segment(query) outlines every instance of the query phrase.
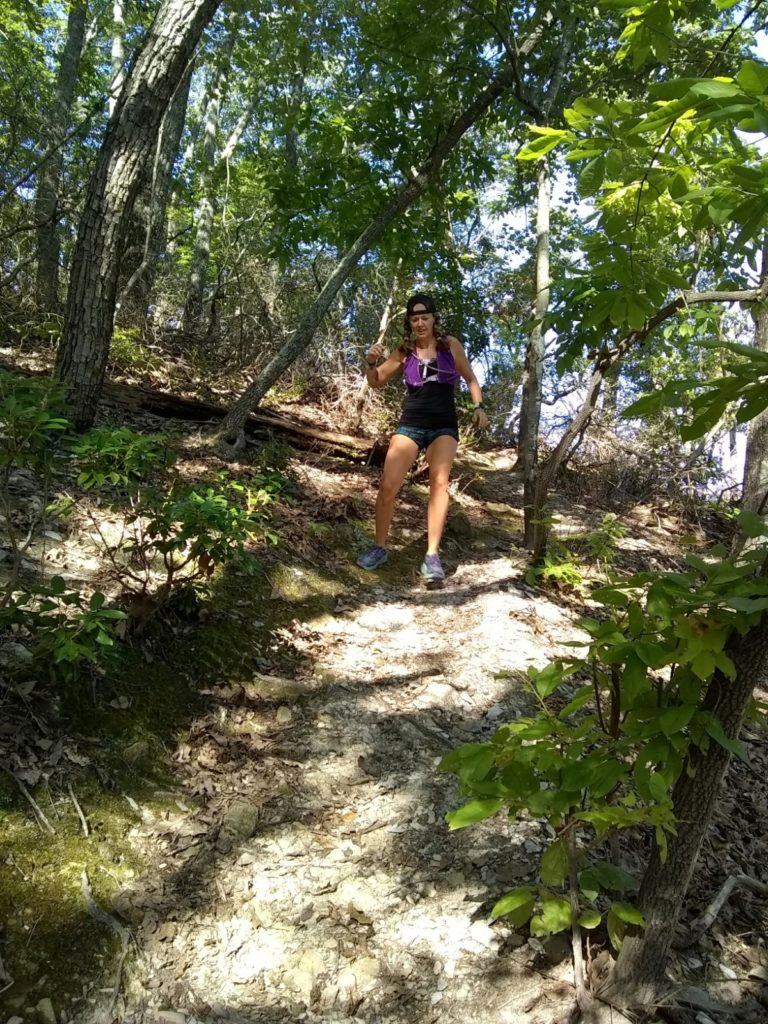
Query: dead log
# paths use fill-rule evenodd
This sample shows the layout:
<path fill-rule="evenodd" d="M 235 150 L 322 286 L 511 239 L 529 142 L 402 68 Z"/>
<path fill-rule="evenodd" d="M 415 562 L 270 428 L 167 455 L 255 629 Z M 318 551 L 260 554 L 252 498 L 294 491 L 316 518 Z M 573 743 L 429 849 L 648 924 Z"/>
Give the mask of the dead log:
<path fill-rule="evenodd" d="M 386 442 L 380 439 L 373 442 L 367 439 L 311 427 L 275 413 L 252 412 L 246 424 L 246 433 L 255 437 L 265 437 L 271 432 L 283 433 L 292 445 L 304 449 L 321 449 L 372 464 L 382 464 L 386 453 Z M 197 399 L 187 398 L 137 385 L 104 382 L 100 403 L 144 412 L 164 418 L 170 418 L 197 423 L 221 421 L 227 413 L 227 408 Z M 46 371 L 34 371 L 0 362 L 0 369 L 21 376 L 47 376 Z"/>

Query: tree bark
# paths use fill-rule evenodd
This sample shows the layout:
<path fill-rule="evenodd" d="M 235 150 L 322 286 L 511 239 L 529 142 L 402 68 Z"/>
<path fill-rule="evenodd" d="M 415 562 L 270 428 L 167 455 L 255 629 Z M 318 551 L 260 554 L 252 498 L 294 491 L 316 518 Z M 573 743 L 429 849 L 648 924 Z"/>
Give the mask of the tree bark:
<path fill-rule="evenodd" d="M 200 184 L 201 196 L 194 216 L 195 228 L 194 243 L 187 292 L 182 319 L 182 329 L 188 333 L 194 332 L 202 314 L 207 282 L 211 243 L 215 213 L 213 174 L 215 163 L 223 91 L 227 75 L 227 61 L 221 60 L 214 69 L 210 81 L 204 121 L 201 159 L 202 171 Z M 227 43 L 227 50 L 231 53 L 235 37 L 230 34 Z"/>
<path fill-rule="evenodd" d="M 423 194 L 438 175 L 444 162 L 466 133 L 490 108 L 500 97 L 517 86 L 517 67 L 507 64 L 489 84 L 453 121 L 420 166 L 413 169 L 411 177 L 368 225 L 343 256 L 313 303 L 307 310 L 288 340 L 236 402 L 222 425 L 222 439 L 235 442 L 240 438 L 246 417 L 285 370 L 311 343 L 318 326 L 338 291 L 361 259 L 373 246 L 391 224 Z M 519 49 L 520 56 L 527 56 L 550 25 L 544 20 Z"/>
<path fill-rule="evenodd" d="M 640 888 L 639 905 L 645 916 L 646 928 L 633 930 L 625 939 L 614 969 L 601 996 L 620 1006 L 641 1006 L 653 1002 L 659 994 L 677 922 L 702 844 L 720 794 L 721 784 L 730 760 L 730 752 L 711 739 L 707 750 L 691 748 L 672 795 L 678 831 L 670 837 L 667 859 L 662 862 L 659 847 L 655 845 Z M 768 669 L 768 619 L 764 616 L 743 638 L 735 632 L 726 648 L 738 671 L 735 680 L 728 679 L 718 670 L 710 682 L 702 708 L 714 713 L 722 724 L 727 738 L 737 738 L 755 686 L 762 682 Z"/>
<path fill-rule="evenodd" d="M 111 51 L 111 78 L 108 108 L 110 118 L 114 115 L 125 78 L 125 0 L 113 0 L 112 34 Z"/>
<path fill-rule="evenodd" d="M 541 409 L 544 362 L 544 332 L 543 321 L 549 307 L 550 283 L 550 185 L 549 162 L 545 156 L 539 163 L 537 188 L 536 241 L 536 256 L 534 318 L 535 322 L 530 334 L 526 354 L 519 430 L 520 434 L 518 451 L 523 466 L 524 510 L 524 546 L 532 548 L 534 536 L 536 470 L 538 462 L 538 443 Z"/>
<path fill-rule="evenodd" d="M 142 211 L 142 226 L 144 238 L 140 263 L 132 271 L 120 294 L 118 306 L 123 307 L 131 297 L 130 307 L 139 313 L 141 321 L 145 323 L 158 265 L 166 245 L 167 227 L 167 213 L 170 200 L 174 166 L 178 154 L 185 121 L 193 68 L 191 66 L 174 94 L 161 127 L 154 160 L 150 172 L 145 178 L 144 199 L 138 198 L 135 209 Z"/>
<path fill-rule="evenodd" d="M 763 514 L 768 503 L 768 409 L 763 411 L 749 423 L 743 485 L 742 507 Z M 754 347 L 761 352 L 768 352 L 768 311 L 762 302 L 755 307 L 754 316 L 755 332 Z M 763 244 L 761 275 L 761 286 L 765 286 L 768 275 L 768 235 Z"/>
<path fill-rule="evenodd" d="M 114 316 L 120 256 L 129 219 L 145 166 L 155 149 L 160 122 L 178 81 L 184 77 L 203 30 L 218 8 L 222 0 L 164 0 L 129 75 L 106 131 L 94 173 L 89 184 L 75 248 L 62 339 L 58 355 L 56 373 L 69 391 L 74 424 L 80 429 L 92 425 L 106 366 Z"/>
<path fill-rule="evenodd" d="M 48 160 L 43 163 L 38 175 L 35 202 L 35 222 L 37 226 L 37 252 L 36 303 L 44 310 L 55 310 L 58 305 L 58 277 L 60 257 L 60 245 L 57 210 L 59 198 L 59 187 L 64 161 L 64 149 L 70 121 L 78 71 L 84 45 L 88 0 L 72 4 L 69 11 L 66 40 L 61 54 L 50 121 L 44 147 L 52 152 Z"/>
<path fill-rule="evenodd" d="M 537 188 L 536 238 L 536 254 L 534 288 L 534 324 L 529 337 L 523 379 L 519 431 L 518 454 L 522 461 L 524 501 L 524 545 L 530 549 L 534 541 L 536 512 L 535 500 L 538 466 L 538 450 L 542 400 L 545 347 L 543 322 L 549 307 L 550 283 L 550 190 L 549 158 L 543 157 L 539 165 Z M 575 21 L 570 16 L 565 22 L 562 40 L 552 76 L 537 112 L 537 124 L 547 124 L 562 85 L 571 51 Z"/>

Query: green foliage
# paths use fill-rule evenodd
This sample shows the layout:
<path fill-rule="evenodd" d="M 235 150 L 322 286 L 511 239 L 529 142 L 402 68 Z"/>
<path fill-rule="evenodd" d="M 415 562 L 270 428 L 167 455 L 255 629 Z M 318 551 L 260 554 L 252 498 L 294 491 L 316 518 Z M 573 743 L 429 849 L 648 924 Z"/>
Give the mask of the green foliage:
<path fill-rule="evenodd" d="M 594 927 L 610 899 L 634 888 L 634 881 L 617 866 L 593 858 L 613 832 L 652 828 L 664 858 L 667 834 L 676 828 L 670 795 L 692 745 L 704 750 L 714 741 L 745 760 L 746 752 L 739 740 L 726 735 L 717 715 L 702 706 L 702 696 L 714 672 L 733 679 L 736 670 L 729 653 L 729 638 L 746 633 L 768 607 L 768 581 L 759 575 L 766 554 L 763 547 L 729 558 L 724 549 L 714 548 L 705 557 L 690 553 L 684 571 L 642 573 L 595 590 L 592 596 L 606 607 L 607 618 L 584 617 L 579 623 L 589 638 L 570 645 L 584 648 L 584 654 L 555 661 L 541 670 L 529 669 L 530 685 L 540 707 L 539 713 L 501 726 L 489 742 L 463 745 L 442 759 L 440 770 L 455 772 L 468 802 L 447 816 L 451 828 L 464 828 L 503 810 L 510 815 L 526 814 L 546 820 L 557 834 L 540 859 L 540 888 L 515 889 L 495 904 L 494 916 L 508 915 L 516 928 L 529 920 L 532 935 L 561 930 L 570 925 L 570 902 L 554 890 L 568 884 L 571 873 L 578 874 L 579 913 L 585 927 Z M 631 904 L 613 899 L 605 922 L 612 944 L 619 949 L 627 925 L 643 925 L 642 915 Z M 759 517 L 742 512 L 740 519 L 745 531 L 765 537 L 768 529 Z M 609 523 L 607 533 L 615 537 L 616 524 Z"/>
<path fill-rule="evenodd" d="M 159 354 L 142 342 L 140 329 L 136 327 L 124 327 L 117 325 L 114 329 L 110 349 L 110 359 L 117 368 L 123 371 L 137 373 L 157 372 L 163 369 L 163 361 Z"/>
<path fill-rule="evenodd" d="M 53 681 L 74 682 L 82 675 L 85 665 L 102 662 L 107 649 L 114 645 L 113 630 L 116 621 L 126 618 L 125 613 L 116 609 L 106 607 L 104 595 L 96 591 L 87 601 L 80 592 L 68 590 L 62 577 L 55 577 L 46 585 L 40 585 L 14 595 L 11 601 L 0 613 L 0 625 L 13 625 L 21 629 L 31 637 L 33 658 L 46 670 Z"/>
<path fill-rule="evenodd" d="M 24 469 L 37 473 L 45 473 L 50 469 L 56 450 L 55 443 L 68 426 L 68 422 L 61 413 L 63 402 L 61 389 L 49 381 L 17 377 L 4 371 L 0 371 L 0 472 L 7 474 L 11 468 Z"/>
<path fill-rule="evenodd" d="M 108 487 L 123 489 L 136 485 L 154 471 L 169 467 L 175 460 L 173 453 L 169 452 L 167 438 L 162 435 L 142 435 L 125 428 L 105 426 L 91 429 L 73 444 L 71 450 L 76 460 L 79 471 L 77 483 L 87 489 Z"/>

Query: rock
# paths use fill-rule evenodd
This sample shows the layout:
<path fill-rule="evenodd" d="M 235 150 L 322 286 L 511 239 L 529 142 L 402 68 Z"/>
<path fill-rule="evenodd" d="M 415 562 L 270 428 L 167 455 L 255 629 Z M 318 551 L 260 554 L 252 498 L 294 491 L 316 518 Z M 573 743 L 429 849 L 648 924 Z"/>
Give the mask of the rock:
<path fill-rule="evenodd" d="M 433 1006 L 437 1004 L 442 1001 L 443 997 L 443 992 L 439 991 L 435 991 L 437 992 L 433 992 L 430 998 L 430 1001 Z"/>
<path fill-rule="evenodd" d="M 19 667 L 32 661 L 34 655 L 23 644 L 16 642 L 9 642 L 0 647 L 0 667 L 9 668 Z"/>
<path fill-rule="evenodd" d="M 12 1016 L 5 1024 L 24 1024 L 23 1018 L 16 1016 Z"/>
<path fill-rule="evenodd" d="M 545 954 L 550 961 L 554 964 L 558 964 L 571 955 L 572 949 L 570 940 L 563 934 L 554 934 L 546 938 L 543 943 Z"/>
<path fill-rule="evenodd" d="M 352 966 L 353 973 L 360 991 L 366 991 L 373 987 L 380 975 L 381 969 L 379 961 L 372 957 L 364 957 L 355 961 Z"/>
<path fill-rule="evenodd" d="M 150 744 L 145 740 L 138 740 L 126 747 L 123 753 L 124 760 L 129 764 L 133 765 L 145 760 L 149 757 L 150 751 Z"/>
<path fill-rule="evenodd" d="M 163 1024 L 187 1024 L 188 1018 L 186 1013 L 180 1011 L 168 1010 L 162 1010 L 153 1012 L 157 1020 Z"/>
<path fill-rule="evenodd" d="M 222 829 L 238 839 L 245 840 L 253 837 L 257 831 L 260 815 L 260 810 L 259 806 L 244 800 L 238 800 L 227 809 L 222 822 Z"/>
<path fill-rule="evenodd" d="M 276 716 L 277 724 L 286 724 L 292 720 L 293 714 L 291 708 L 286 705 L 282 705 L 277 709 Z"/>
<path fill-rule="evenodd" d="M 51 1001 L 49 998 L 42 998 L 37 1004 L 35 1010 L 40 1024 L 58 1024 L 58 1020 Z"/>

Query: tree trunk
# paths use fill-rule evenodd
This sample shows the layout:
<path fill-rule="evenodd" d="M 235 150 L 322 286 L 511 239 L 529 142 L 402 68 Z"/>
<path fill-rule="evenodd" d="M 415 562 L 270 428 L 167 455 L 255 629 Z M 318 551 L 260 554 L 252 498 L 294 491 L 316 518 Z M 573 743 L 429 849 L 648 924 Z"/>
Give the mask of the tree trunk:
<path fill-rule="evenodd" d="M 539 470 L 535 489 L 534 512 L 535 526 L 532 550 L 534 560 L 540 558 L 546 548 L 549 530 L 541 517 L 551 488 L 559 471 L 573 453 L 589 423 L 597 402 L 605 377 L 629 350 L 643 343 L 656 327 L 689 305 L 705 303 L 760 302 L 765 301 L 766 282 L 756 289 L 727 291 L 684 292 L 647 320 L 641 329 L 631 331 L 612 348 L 604 347 L 595 363 L 583 403 L 566 428 L 557 444 Z"/>
<path fill-rule="evenodd" d="M 497 99 L 516 86 L 517 69 L 506 65 L 479 95 L 455 118 L 418 169 L 414 168 L 409 180 L 368 225 L 347 251 L 287 341 L 236 402 L 222 425 L 221 436 L 230 442 L 240 439 L 246 417 L 285 370 L 310 344 L 319 324 L 337 293 L 352 271 L 393 222 L 420 197 L 437 177 L 444 162 L 470 128 L 484 115 Z M 549 26 L 549 22 L 543 22 L 519 48 L 521 57 L 530 52 Z"/>
<path fill-rule="evenodd" d="M 520 420 L 520 431 L 518 451 L 523 466 L 524 506 L 524 545 L 530 549 L 534 542 L 535 493 L 544 363 L 544 330 L 543 321 L 549 307 L 550 281 L 550 186 L 549 161 L 545 156 L 539 163 L 537 187 L 535 294 L 534 305 L 534 325 L 530 333 L 525 365 Z"/>
<path fill-rule="evenodd" d="M 386 337 L 393 315 L 395 298 L 398 290 L 402 263 L 402 257 L 397 262 L 386 303 L 380 319 L 377 337 L 375 344 L 385 345 Z M 357 431 L 360 427 L 364 405 L 370 389 L 364 376 L 357 396 L 355 408 L 355 419 L 352 428 Z"/>
<path fill-rule="evenodd" d="M 763 411 L 749 423 L 743 485 L 742 507 L 764 515 L 768 502 L 768 409 Z M 763 304 L 758 304 L 754 312 L 755 330 L 754 347 L 761 352 L 768 352 L 768 311 Z M 763 245 L 761 276 L 761 285 L 764 286 L 768 276 L 768 235 Z"/>
<path fill-rule="evenodd" d="M 109 124 L 87 192 L 73 260 L 62 339 L 58 354 L 56 374 L 69 390 L 74 422 L 79 430 L 92 425 L 106 366 L 114 315 L 120 256 L 130 215 L 147 161 L 155 150 L 160 123 L 177 83 L 183 78 L 203 30 L 218 8 L 222 0 L 164 0 L 130 73 Z"/>
<path fill-rule="evenodd" d="M 195 233 L 186 300 L 182 320 L 182 329 L 189 334 L 196 329 L 203 311 L 203 305 L 208 276 L 211 243 L 215 213 L 213 173 L 215 162 L 223 90 L 227 74 L 226 61 L 219 61 L 211 76 L 205 113 L 201 159 L 202 170 L 200 185 L 201 197 L 195 212 Z M 235 37 L 229 36 L 228 49 L 232 49 Z"/>
<path fill-rule="evenodd" d="M 57 208 L 59 195 L 59 187 L 64 160 L 64 147 L 70 121 L 78 70 L 84 45 L 88 0 L 72 4 L 69 11 L 66 40 L 61 55 L 49 125 L 45 140 L 45 148 L 52 151 L 52 156 L 41 166 L 38 176 L 35 203 L 35 222 L 37 226 L 37 256 L 36 301 L 43 310 L 56 310 L 58 303 L 58 278 L 60 251 Z"/>
<path fill-rule="evenodd" d="M 111 77 L 108 109 L 110 118 L 114 116 L 118 101 L 125 79 L 125 5 L 124 0 L 113 0 L 112 36 L 111 51 Z"/>
<path fill-rule="evenodd" d="M 667 859 L 662 862 L 658 845 L 654 846 L 639 894 L 639 905 L 646 919 L 646 928 L 633 930 L 625 939 L 614 969 L 601 995 L 620 1006 L 641 1006 L 654 1002 L 662 984 L 676 925 L 701 847 L 720 793 L 721 784 L 730 760 L 730 752 L 711 739 L 706 752 L 692 746 L 672 794 L 678 832 L 670 837 Z M 735 632 L 726 648 L 738 671 L 733 682 L 717 671 L 709 684 L 702 708 L 717 715 L 729 739 L 737 738 L 755 686 L 762 683 L 768 670 L 768 619 L 764 616 L 743 638 Z"/>
<path fill-rule="evenodd" d="M 123 308 L 132 294 L 131 308 L 138 312 L 140 320 L 145 323 L 159 261 L 166 245 L 167 213 L 170 199 L 174 165 L 178 154 L 185 121 L 193 68 L 191 66 L 174 94 L 161 127 L 155 156 L 150 173 L 146 178 L 146 192 L 144 201 L 137 200 L 136 208 L 141 207 L 144 238 L 140 263 L 132 271 L 120 294 L 118 305 Z"/>

